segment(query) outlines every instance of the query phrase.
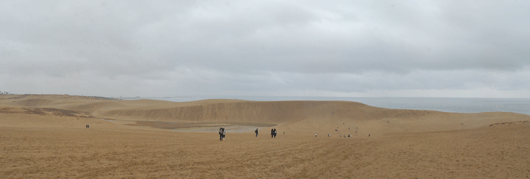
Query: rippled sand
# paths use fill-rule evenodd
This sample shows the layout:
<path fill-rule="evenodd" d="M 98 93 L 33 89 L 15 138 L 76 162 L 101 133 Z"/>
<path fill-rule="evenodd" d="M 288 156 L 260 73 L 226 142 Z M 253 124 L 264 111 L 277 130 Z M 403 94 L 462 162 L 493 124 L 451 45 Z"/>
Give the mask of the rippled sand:
<path fill-rule="evenodd" d="M 529 116 L 510 113 L 494 113 L 462 114 L 428 111 L 380 109 L 356 103 L 344 102 L 315 102 L 309 101 L 287 102 L 261 102 L 226 100 L 211 100 L 183 103 L 147 100 L 129 101 L 120 101 L 68 96 L 0 96 L 0 177 L 5 178 L 525 178 L 530 176 L 530 127 Z M 220 142 L 217 132 L 219 126 L 225 126 L 228 130 L 226 140 Z M 271 128 L 279 129 L 277 138 L 272 139 L 269 134 Z M 254 129 L 260 127 L 259 137 L 255 137 Z M 352 138 L 338 138 L 351 133 Z"/>

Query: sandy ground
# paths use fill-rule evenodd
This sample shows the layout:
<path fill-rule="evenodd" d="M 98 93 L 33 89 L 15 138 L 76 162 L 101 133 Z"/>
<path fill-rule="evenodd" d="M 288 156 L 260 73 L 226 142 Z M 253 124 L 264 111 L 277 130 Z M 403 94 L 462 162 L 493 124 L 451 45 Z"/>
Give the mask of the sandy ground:
<path fill-rule="evenodd" d="M 530 116 L 510 113 L 489 113 L 467 114 L 445 113 L 433 111 L 393 110 L 370 107 L 359 103 L 299 101 L 281 102 L 260 102 L 229 100 L 211 100 L 181 103 L 148 100 L 122 101 L 60 95 L 34 96 L 10 96 L 2 95 L 0 101 L 0 178 L 236 178 L 529 178 L 530 171 Z M 237 128 L 260 128 L 259 136 L 255 137 L 253 131 L 228 132 L 226 140 L 220 142 L 218 133 L 188 130 L 216 128 L 216 125 Z M 278 128 L 279 134 L 274 140 L 270 136 L 270 128 Z M 352 138 L 338 137 L 350 133 Z M 141 125 L 150 122 L 158 125 Z"/>

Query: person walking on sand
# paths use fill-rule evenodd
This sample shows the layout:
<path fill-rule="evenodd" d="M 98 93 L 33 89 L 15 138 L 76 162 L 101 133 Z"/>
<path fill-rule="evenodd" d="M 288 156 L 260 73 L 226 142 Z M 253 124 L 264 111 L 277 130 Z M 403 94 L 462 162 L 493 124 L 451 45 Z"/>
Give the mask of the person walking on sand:
<path fill-rule="evenodd" d="M 274 136 L 274 129 L 271 129 L 271 138 L 275 137 Z"/>
<path fill-rule="evenodd" d="M 275 138 L 277 134 L 277 130 L 275 128 L 274 130 L 274 138 Z"/>
<path fill-rule="evenodd" d="M 258 127 L 255 131 L 256 137 L 258 136 Z"/>
<path fill-rule="evenodd" d="M 223 141 L 226 136 L 225 135 L 226 130 L 224 128 L 223 127 L 223 130 L 222 135 Z"/>
<path fill-rule="evenodd" d="M 225 132 L 224 133 L 224 128 L 221 127 L 219 130 L 220 140 L 221 142 L 223 140 Z"/>

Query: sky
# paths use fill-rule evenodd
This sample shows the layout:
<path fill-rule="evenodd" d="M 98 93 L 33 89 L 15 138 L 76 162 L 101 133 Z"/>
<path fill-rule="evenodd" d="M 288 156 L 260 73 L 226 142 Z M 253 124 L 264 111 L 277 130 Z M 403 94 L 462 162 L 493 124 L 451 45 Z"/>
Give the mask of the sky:
<path fill-rule="evenodd" d="M 114 97 L 123 96 L 163 97 L 170 96 L 240 96 L 386 97 L 468 97 L 491 98 L 530 98 L 530 1 L 518 0 L 483 0 L 479 1 L 457 0 L 393 1 L 306 1 L 255 1 L 251 0 L 233 1 L 208 0 L 180 1 L 102 1 L 94 0 L 78 1 L 62 0 L 18 1 L 0 0 L 0 91 L 21 94 L 64 94 Z"/>

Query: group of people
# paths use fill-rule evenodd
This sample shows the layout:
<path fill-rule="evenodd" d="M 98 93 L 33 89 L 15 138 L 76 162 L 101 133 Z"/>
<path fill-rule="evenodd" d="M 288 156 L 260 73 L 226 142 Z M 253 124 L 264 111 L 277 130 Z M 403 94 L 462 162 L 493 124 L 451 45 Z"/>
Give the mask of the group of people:
<path fill-rule="evenodd" d="M 272 130 L 271 128 L 271 138 L 275 138 L 277 134 L 277 130 L 273 128 Z"/>
<path fill-rule="evenodd" d="M 221 127 L 219 130 L 220 140 L 221 142 L 225 137 L 225 129 Z M 272 129 L 271 130 L 271 138 L 275 138 L 277 134 L 277 130 L 274 128 Z M 258 136 L 258 129 L 257 127 L 255 131 L 256 137 Z M 285 132 L 284 133 L 285 135 Z"/>

